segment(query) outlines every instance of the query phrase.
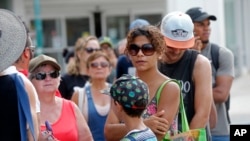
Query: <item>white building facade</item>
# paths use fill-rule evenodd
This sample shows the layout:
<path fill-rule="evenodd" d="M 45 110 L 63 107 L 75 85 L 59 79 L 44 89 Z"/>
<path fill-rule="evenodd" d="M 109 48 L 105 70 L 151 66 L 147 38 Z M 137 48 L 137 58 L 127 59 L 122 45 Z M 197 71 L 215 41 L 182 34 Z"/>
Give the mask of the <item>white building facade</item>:
<path fill-rule="evenodd" d="M 246 72 L 250 69 L 250 39 L 250 34 L 248 26 L 250 25 L 250 16 L 247 16 L 247 9 L 250 5 L 249 0 L 242 0 L 238 1 L 232 0 L 155 0 L 69 0 L 3 0 L 0 4 L 20 15 L 27 24 L 31 31 L 31 35 L 36 39 L 35 20 L 36 12 L 34 7 L 39 6 L 40 8 L 40 17 L 42 24 L 42 32 L 43 42 L 42 47 L 40 47 L 42 53 L 50 54 L 58 59 L 61 64 L 63 62 L 62 53 L 63 48 L 73 46 L 78 37 L 87 35 L 106 36 L 111 37 L 114 43 L 125 37 L 128 29 L 129 23 L 136 18 L 143 18 L 147 20 L 153 25 L 158 23 L 164 15 L 172 11 L 182 11 L 184 12 L 191 7 L 198 6 L 202 7 L 210 14 L 217 16 L 217 21 L 211 23 L 212 31 L 210 41 L 232 50 L 235 56 L 235 62 L 236 74 L 240 74 Z M 35 2 L 41 3 L 37 6 Z"/>

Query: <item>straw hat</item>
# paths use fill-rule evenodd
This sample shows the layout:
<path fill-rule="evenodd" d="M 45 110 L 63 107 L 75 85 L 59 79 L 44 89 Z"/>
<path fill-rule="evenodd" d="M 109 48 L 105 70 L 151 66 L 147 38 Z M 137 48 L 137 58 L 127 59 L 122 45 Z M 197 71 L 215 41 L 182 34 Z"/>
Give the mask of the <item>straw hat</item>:
<path fill-rule="evenodd" d="M 5 9 L 0 9 L 0 72 L 1 72 L 10 66 L 19 58 L 23 51 L 24 50 L 27 36 L 25 28 L 20 18 L 19 18 L 12 12 Z"/>

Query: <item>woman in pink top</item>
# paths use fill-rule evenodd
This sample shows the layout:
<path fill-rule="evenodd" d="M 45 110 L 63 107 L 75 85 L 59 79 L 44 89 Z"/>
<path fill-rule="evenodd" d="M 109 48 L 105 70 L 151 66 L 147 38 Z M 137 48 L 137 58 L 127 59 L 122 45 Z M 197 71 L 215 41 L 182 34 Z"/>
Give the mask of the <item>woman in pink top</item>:
<path fill-rule="evenodd" d="M 77 106 L 72 102 L 68 100 L 55 96 L 58 87 L 60 82 L 60 67 L 55 59 L 51 57 L 44 55 L 39 55 L 31 60 L 29 67 L 30 74 L 29 77 L 37 91 L 40 102 L 41 109 L 40 116 L 40 122 L 41 132 L 40 139 L 42 140 L 52 138 L 55 140 L 66 141 L 89 141 L 93 140 L 91 133 L 87 124 L 85 120 Z M 47 121 L 50 125 L 46 129 L 45 123 Z"/>

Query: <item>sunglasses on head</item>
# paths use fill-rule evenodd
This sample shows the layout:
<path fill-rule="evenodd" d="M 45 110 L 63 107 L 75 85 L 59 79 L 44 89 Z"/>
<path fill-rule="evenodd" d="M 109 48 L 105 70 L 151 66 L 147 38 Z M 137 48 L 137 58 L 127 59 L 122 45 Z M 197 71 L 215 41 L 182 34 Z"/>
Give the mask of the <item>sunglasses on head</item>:
<path fill-rule="evenodd" d="M 138 45 L 134 44 L 130 44 L 130 45 L 128 49 L 128 53 L 133 56 L 136 56 L 140 50 L 141 50 L 144 55 L 146 56 L 150 56 L 154 54 L 155 50 L 155 49 L 152 44 L 148 44 L 150 43 L 146 44 L 145 44 L 140 47 Z"/>
<path fill-rule="evenodd" d="M 96 52 L 102 50 L 100 49 L 95 48 L 87 47 L 89 48 L 85 48 L 85 51 L 90 54 L 91 53 Z"/>
<path fill-rule="evenodd" d="M 55 71 L 51 72 L 48 73 L 42 72 L 37 73 L 32 77 L 35 78 L 37 80 L 44 80 L 47 76 L 48 75 L 52 78 L 57 78 L 60 74 L 60 72 L 58 71 Z"/>
<path fill-rule="evenodd" d="M 90 63 L 90 67 L 94 68 L 98 68 L 100 66 L 102 68 L 104 68 L 109 67 L 109 63 L 107 62 L 103 62 L 97 63 L 99 62 L 92 62 L 94 63 Z"/>

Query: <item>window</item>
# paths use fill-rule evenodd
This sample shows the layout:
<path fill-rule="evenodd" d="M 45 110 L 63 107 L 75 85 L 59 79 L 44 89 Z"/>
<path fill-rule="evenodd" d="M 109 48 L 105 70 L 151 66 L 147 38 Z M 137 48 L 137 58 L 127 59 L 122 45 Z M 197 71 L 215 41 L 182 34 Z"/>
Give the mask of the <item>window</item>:
<path fill-rule="evenodd" d="M 66 19 L 66 23 L 67 29 L 66 28 L 67 36 L 67 40 L 68 46 L 74 46 L 77 39 L 82 36 L 87 35 L 89 35 L 90 31 L 89 20 L 88 18 L 78 18 L 74 19 Z"/>
<path fill-rule="evenodd" d="M 0 8 L 7 9 L 11 10 L 12 9 L 11 5 L 12 7 L 12 0 L 0 0 Z"/>
<path fill-rule="evenodd" d="M 162 18 L 161 14 L 146 14 L 144 15 L 137 15 L 136 18 L 139 18 L 144 19 L 148 21 L 149 21 L 149 23 L 153 25 L 157 25 L 162 19 Z"/>
<path fill-rule="evenodd" d="M 43 39 L 43 47 L 46 48 L 52 48 L 50 47 L 57 48 L 61 48 L 62 46 L 62 41 L 61 28 L 61 24 L 59 19 L 44 19 L 43 21 L 42 19 L 42 23 Z M 32 31 L 35 31 L 34 19 L 33 21 L 32 19 L 31 23 Z"/>
<path fill-rule="evenodd" d="M 107 31 L 106 35 L 111 38 L 113 43 L 115 44 L 121 39 L 125 38 L 126 36 L 129 25 L 129 16 L 108 16 L 106 22 L 107 20 Z"/>

